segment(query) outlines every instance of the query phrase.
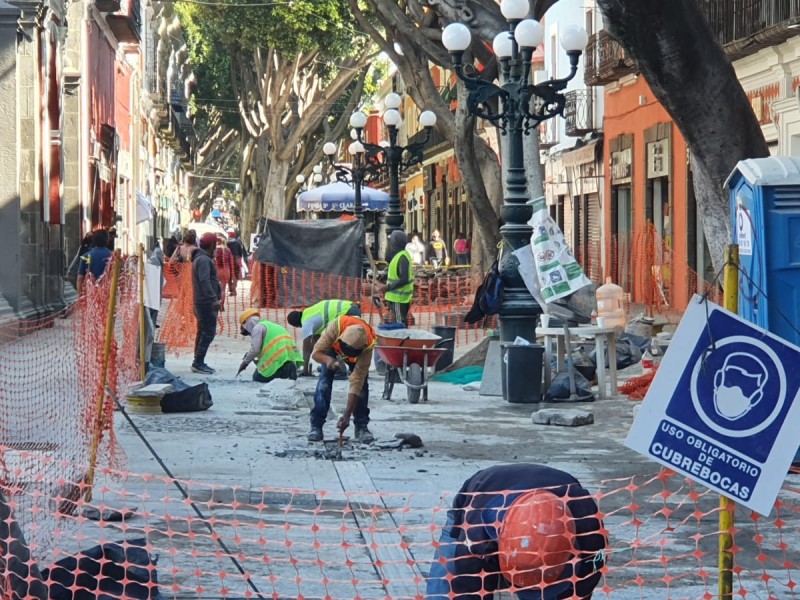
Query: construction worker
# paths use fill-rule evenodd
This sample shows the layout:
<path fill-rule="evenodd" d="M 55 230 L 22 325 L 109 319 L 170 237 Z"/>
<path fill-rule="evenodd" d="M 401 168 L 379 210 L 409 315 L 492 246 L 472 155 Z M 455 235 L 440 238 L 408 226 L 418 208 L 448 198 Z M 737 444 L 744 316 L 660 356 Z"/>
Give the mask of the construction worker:
<path fill-rule="evenodd" d="M 245 370 L 254 361 L 256 365 L 256 369 L 253 375 L 253 381 L 264 383 L 270 382 L 274 379 L 287 379 L 296 380 L 298 368 L 303 364 L 302 358 L 296 347 L 293 339 L 287 330 L 278 324 L 265 320 L 261 320 L 258 309 L 252 308 L 243 311 L 239 316 L 240 332 L 243 336 L 251 336 L 251 346 L 249 351 L 244 355 L 237 374 Z"/>
<path fill-rule="evenodd" d="M 574 477 L 563 471 L 537 464 L 512 464 L 491 467 L 478 472 L 465 481 L 455 498 L 439 540 L 427 583 L 426 600 L 470 600 L 479 598 L 491 600 L 496 590 L 512 590 L 520 600 L 557 600 L 569 598 L 589 599 L 601 576 L 598 570 L 604 565 L 604 552 L 607 542 L 596 502 Z"/>
<path fill-rule="evenodd" d="M 355 441 L 367 444 L 375 440 L 368 427 L 369 419 L 368 395 L 369 397 L 368 374 L 376 338 L 374 330 L 360 317 L 345 315 L 336 318 L 326 327 L 313 349 L 312 358 L 321 365 L 319 378 L 315 392 L 314 405 L 310 413 L 311 428 L 307 437 L 309 441 L 316 442 L 323 440 L 323 428 L 331 403 L 332 386 L 335 373 L 346 366 L 350 372 L 349 381 L 349 390 L 346 407 L 337 424 L 340 435 L 346 430 L 352 417 L 355 423 Z"/>
<path fill-rule="evenodd" d="M 408 242 L 407 234 L 400 230 L 396 230 L 389 236 L 389 250 L 390 260 L 384 298 L 389 308 L 393 321 L 408 325 L 408 313 L 414 290 L 414 272 L 411 254 L 406 249 Z"/>
<path fill-rule="evenodd" d="M 304 374 L 310 375 L 310 361 L 312 349 L 318 338 L 334 318 L 344 315 L 361 316 L 362 312 L 359 305 L 350 301 L 335 299 L 331 299 L 318 302 L 302 311 L 291 311 L 287 316 L 288 323 L 294 327 L 303 329 L 301 333 L 303 341 L 302 349 L 304 365 Z"/>

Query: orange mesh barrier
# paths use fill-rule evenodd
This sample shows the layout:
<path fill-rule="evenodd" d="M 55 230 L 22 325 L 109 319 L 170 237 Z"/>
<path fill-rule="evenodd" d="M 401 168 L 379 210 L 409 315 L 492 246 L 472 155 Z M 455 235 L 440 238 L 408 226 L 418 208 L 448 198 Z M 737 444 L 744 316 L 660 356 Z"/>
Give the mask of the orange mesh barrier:
<path fill-rule="evenodd" d="M 177 353 L 193 347 L 197 328 L 194 313 L 193 290 L 191 263 L 179 263 L 175 261 L 168 261 L 164 268 L 165 282 L 162 294 L 166 307 L 162 306 L 163 317 L 159 317 L 160 327 L 158 337 L 160 342 L 165 343 L 170 351 Z M 220 280 L 222 287 L 222 306 L 218 319 L 218 333 L 233 336 L 239 336 L 238 315 L 245 309 L 252 306 L 250 296 L 250 282 L 236 279 L 239 269 L 234 265 L 221 270 L 223 276 Z M 227 265 L 229 259 L 221 254 L 217 262 Z"/>
<path fill-rule="evenodd" d="M 260 307 L 262 318 L 285 325 L 288 313 L 293 310 L 300 310 L 323 299 L 342 299 L 355 301 L 360 305 L 365 319 L 373 325 L 390 320 L 388 310 L 376 307 L 371 298 L 371 283 L 359 279 L 255 262 L 252 267 L 250 280 L 238 281 L 235 287 L 236 296 L 227 296 L 220 312 L 218 334 L 239 335 L 238 315 L 247 307 Z M 434 277 L 421 277 L 417 279 L 409 320 L 412 327 L 429 330 L 437 326 L 456 327 L 456 345 L 464 345 L 479 341 L 485 337 L 487 329 L 496 329 L 497 317 L 489 317 L 476 324 L 467 324 L 462 321 L 472 304 L 480 279 L 459 270 L 450 270 Z M 196 329 L 192 296 L 191 266 L 187 263 L 169 262 L 165 270 L 164 297 L 168 304 L 161 322 L 159 341 L 165 343 L 170 351 L 177 353 L 193 347 Z M 289 327 L 290 333 L 299 341 L 299 330 Z"/>
<path fill-rule="evenodd" d="M 693 294 L 706 294 L 714 302 L 721 303 L 722 299 L 720 286 L 700 275 L 685 263 L 679 263 L 669 243 L 664 241 L 652 224 L 648 223 L 645 227 L 636 230 L 629 235 L 610 236 L 606 243 L 607 273 L 626 293 L 626 304 L 643 306 L 648 315 L 661 315 L 671 322 L 677 322 Z"/>
<path fill-rule="evenodd" d="M 10 449 L 11 454 L 0 454 L 0 489 L 33 520 L 28 533 L 30 542 L 44 548 L 52 547 L 52 514 L 73 512 L 91 461 L 90 452 L 94 440 L 98 441 L 97 464 L 123 468 L 126 460 L 115 439 L 113 427 L 113 405 L 106 396 L 102 380 L 102 368 L 112 279 L 110 266 L 106 274 L 96 282 L 87 274 L 83 295 L 77 304 L 58 314 L 33 321 L 0 321 L 0 443 Z M 107 386 L 117 393 L 139 378 L 139 363 L 137 354 L 138 280 L 134 259 L 122 265 L 108 363 Z M 47 460 L 21 459 L 19 452 L 28 449 L 40 451 Z M 99 398 L 103 398 L 102 413 L 98 413 Z"/>
<path fill-rule="evenodd" d="M 340 488 L 323 490 L 254 486 L 222 485 L 103 468 L 98 474 L 98 490 L 91 505 L 78 498 L 74 513 L 61 516 L 47 548 L 34 542 L 37 520 L 30 507 L 52 506 L 64 499 L 56 492 L 65 472 L 80 472 L 80 466 L 57 460 L 48 453 L 0 446 L 6 472 L 19 477 L 31 465 L 39 465 L 40 487 L 48 491 L 42 498 L 30 487 L 13 489 L 8 503 L 0 506 L 0 528 L 11 526 L 11 550 L 0 541 L 2 567 L 27 541 L 34 562 L 41 566 L 101 543 L 144 537 L 144 547 L 158 562 L 136 572 L 136 564 L 122 559 L 127 574 L 122 581 L 146 577 L 145 589 L 158 585 L 163 596 L 210 598 L 343 598 L 424 599 L 426 580 L 455 491 L 391 493 Z M 715 598 L 716 579 L 718 496 L 667 469 L 654 474 L 611 480 L 581 482 L 597 504 L 608 546 L 596 561 L 600 574 L 594 598 Z M 735 557 L 734 594 L 738 597 L 795 598 L 800 559 L 796 544 L 800 514 L 800 487 L 786 482 L 769 518 L 738 508 L 733 550 Z M 102 512 L 113 506 L 121 511 L 120 521 L 88 519 L 90 507 Z M 0 581 L 0 591 L 10 597 L 13 563 Z M 494 576 L 478 570 L 479 588 L 490 589 Z M 348 462 L 330 464 L 347 483 Z M 18 579 L 34 583 L 39 571 L 25 569 Z M 71 570 L 75 575 L 92 571 L 85 563 Z M 484 523 L 468 536 L 481 540 Z M 73 584 L 72 591 L 87 591 L 80 579 Z M 45 578 L 43 586 L 58 585 Z M 176 482 L 186 493 L 186 499 L 176 487 Z M 231 553 L 243 574 L 224 549 Z M 16 532 L 15 520 L 23 526 Z M 566 576 L 575 584 L 577 576 Z"/>

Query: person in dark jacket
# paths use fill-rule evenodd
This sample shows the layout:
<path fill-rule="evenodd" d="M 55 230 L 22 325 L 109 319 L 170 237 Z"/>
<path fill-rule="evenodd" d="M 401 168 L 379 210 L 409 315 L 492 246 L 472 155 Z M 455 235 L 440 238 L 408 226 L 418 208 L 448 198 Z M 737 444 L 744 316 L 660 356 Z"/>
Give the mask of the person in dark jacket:
<path fill-rule="evenodd" d="M 208 374 L 212 374 L 216 371 L 205 364 L 205 358 L 209 347 L 215 336 L 217 323 L 217 318 L 221 305 L 222 291 L 213 256 L 216 248 L 217 238 L 214 233 L 209 232 L 202 235 L 200 239 L 200 249 L 192 256 L 192 274 L 194 301 L 194 311 L 197 321 L 197 330 L 194 353 L 194 360 L 191 366 L 193 372 Z"/>
<path fill-rule="evenodd" d="M 519 600 L 559 600 L 569 598 L 589 599 L 600 579 L 607 542 L 597 504 L 589 492 L 570 474 L 548 466 L 533 464 L 511 464 L 491 467 L 476 473 L 465 481 L 455 498 L 442 531 L 427 582 L 426 600 L 492 600 L 494 591 L 512 589 Z"/>

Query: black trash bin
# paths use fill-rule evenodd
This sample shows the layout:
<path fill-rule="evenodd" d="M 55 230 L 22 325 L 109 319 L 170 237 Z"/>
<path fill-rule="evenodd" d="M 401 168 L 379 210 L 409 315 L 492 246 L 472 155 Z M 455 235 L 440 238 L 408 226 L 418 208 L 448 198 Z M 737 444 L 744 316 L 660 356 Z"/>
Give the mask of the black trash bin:
<path fill-rule="evenodd" d="M 457 328 L 453 326 L 436 326 L 432 328 L 432 333 L 441 337 L 442 341 L 436 344 L 438 348 L 446 348 L 446 351 L 441 354 L 435 365 L 435 371 L 439 372 L 452 364 L 454 359 L 455 339 Z"/>
<path fill-rule="evenodd" d="M 541 401 L 542 395 L 542 375 L 544 352 L 544 346 L 540 344 L 522 345 L 516 345 L 511 342 L 500 343 L 501 349 L 501 375 L 503 398 L 510 403 L 537 403 Z"/>

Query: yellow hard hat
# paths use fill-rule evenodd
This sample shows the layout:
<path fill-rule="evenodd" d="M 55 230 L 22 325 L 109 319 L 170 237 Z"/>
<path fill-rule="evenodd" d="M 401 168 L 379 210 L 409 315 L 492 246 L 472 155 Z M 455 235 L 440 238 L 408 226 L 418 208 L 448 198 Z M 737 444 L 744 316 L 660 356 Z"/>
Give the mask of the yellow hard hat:
<path fill-rule="evenodd" d="M 242 326 L 248 318 L 255 316 L 259 316 L 259 310 L 255 308 L 249 308 L 240 313 L 239 318 L 239 322 Z"/>

